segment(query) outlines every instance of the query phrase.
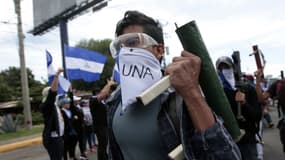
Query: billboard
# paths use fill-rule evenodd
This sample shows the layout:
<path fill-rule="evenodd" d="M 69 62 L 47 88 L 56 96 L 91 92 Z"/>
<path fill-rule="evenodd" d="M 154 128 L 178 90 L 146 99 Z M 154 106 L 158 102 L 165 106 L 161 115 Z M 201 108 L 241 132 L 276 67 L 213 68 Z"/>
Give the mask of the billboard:
<path fill-rule="evenodd" d="M 34 26 L 38 26 L 41 24 L 42 24 L 48 20 L 61 14 L 69 9 L 76 7 L 76 0 L 33 0 L 33 6 L 34 22 Z"/>
<path fill-rule="evenodd" d="M 33 34 L 34 35 L 38 35 L 42 34 L 58 24 L 61 19 L 66 20 L 71 19 L 78 15 L 89 8 L 93 6 L 99 5 L 105 0 L 33 0 L 33 11 L 34 23 L 34 27 L 32 31 L 29 32 Z"/>

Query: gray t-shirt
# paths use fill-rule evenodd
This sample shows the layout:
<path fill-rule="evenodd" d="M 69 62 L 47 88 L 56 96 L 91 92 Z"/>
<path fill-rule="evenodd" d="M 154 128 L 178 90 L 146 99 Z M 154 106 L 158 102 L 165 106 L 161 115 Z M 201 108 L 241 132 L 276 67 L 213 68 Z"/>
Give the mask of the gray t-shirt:
<path fill-rule="evenodd" d="M 160 107 L 160 98 L 158 98 L 152 102 L 147 106 L 143 106 L 143 105 L 136 103 L 129 107 L 126 112 L 122 113 L 122 109 L 121 104 L 117 109 L 113 121 L 113 129 L 116 140 L 119 145 L 125 160 L 162 160 L 167 159 L 168 154 L 166 148 L 163 144 L 159 131 L 157 117 Z"/>

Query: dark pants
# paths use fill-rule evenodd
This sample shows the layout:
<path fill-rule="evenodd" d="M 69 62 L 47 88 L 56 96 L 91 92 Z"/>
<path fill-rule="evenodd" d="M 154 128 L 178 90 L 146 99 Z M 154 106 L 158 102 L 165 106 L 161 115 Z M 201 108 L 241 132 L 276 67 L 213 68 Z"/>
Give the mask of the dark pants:
<path fill-rule="evenodd" d="M 64 138 L 64 160 L 65 160 L 69 159 L 67 157 L 67 153 L 69 153 L 69 157 L 71 158 L 75 158 L 75 151 L 77 139 L 77 136 L 75 135 L 65 135 Z"/>
<path fill-rule="evenodd" d="M 81 131 L 77 131 L 78 135 L 78 141 L 80 153 L 82 155 L 84 155 L 84 151 L 86 150 L 86 145 L 85 141 L 86 143 L 86 138 L 84 134 L 83 129 Z"/>
<path fill-rule="evenodd" d="M 64 151 L 64 142 L 62 137 L 52 138 L 53 137 L 44 138 L 43 136 L 43 144 L 47 151 L 49 155 L 50 159 L 51 160 L 62 160 Z"/>
<path fill-rule="evenodd" d="M 97 154 L 98 155 L 97 160 L 106 160 L 108 159 L 107 150 L 107 127 L 102 127 L 96 126 L 95 125 L 94 130 L 98 139 L 98 143 Z"/>
<path fill-rule="evenodd" d="M 238 146 L 240 150 L 242 156 L 242 160 L 259 160 L 258 157 L 257 148 L 256 143 L 249 143 L 245 144 L 238 144 Z"/>
<path fill-rule="evenodd" d="M 282 120 L 279 120 L 277 127 L 278 127 L 280 136 L 281 143 L 283 147 L 283 151 L 285 154 L 285 119 L 280 119 Z"/>
<path fill-rule="evenodd" d="M 94 146 L 92 145 L 95 145 L 95 139 L 94 130 L 92 125 L 88 126 L 85 126 L 85 131 L 86 141 L 87 141 L 89 145 L 89 149 L 90 149 Z"/>

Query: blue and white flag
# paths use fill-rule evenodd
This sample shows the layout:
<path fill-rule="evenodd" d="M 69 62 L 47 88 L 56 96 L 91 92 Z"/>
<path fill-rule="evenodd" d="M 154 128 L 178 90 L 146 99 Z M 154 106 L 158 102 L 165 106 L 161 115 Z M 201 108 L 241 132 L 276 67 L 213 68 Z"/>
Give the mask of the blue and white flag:
<path fill-rule="evenodd" d="M 99 79 L 104 67 L 104 65 L 106 61 L 106 57 L 98 52 L 92 51 L 86 49 L 75 47 L 65 46 L 65 59 L 68 78 L 71 80 L 78 79 L 82 79 L 87 82 L 90 82 L 95 81 Z"/>
<path fill-rule="evenodd" d="M 56 73 L 56 72 L 52 64 L 52 58 L 51 54 L 47 51 L 46 52 L 47 63 L 48 75 L 48 81 L 49 87 L 52 83 L 54 78 L 54 76 Z M 58 94 L 62 94 L 68 92 L 68 90 L 70 86 L 71 85 L 69 81 L 65 79 L 62 75 L 59 75 L 58 78 L 59 82 L 58 85 L 58 91 L 57 89 Z"/>

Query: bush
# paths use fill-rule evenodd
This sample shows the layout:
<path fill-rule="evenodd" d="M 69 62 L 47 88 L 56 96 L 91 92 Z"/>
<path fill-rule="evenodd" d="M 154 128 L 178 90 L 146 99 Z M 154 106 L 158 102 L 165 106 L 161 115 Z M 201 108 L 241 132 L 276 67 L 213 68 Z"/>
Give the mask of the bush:
<path fill-rule="evenodd" d="M 43 117 L 41 112 L 32 112 L 32 124 L 35 125 L 42 124 L 43 122 Z"/>

